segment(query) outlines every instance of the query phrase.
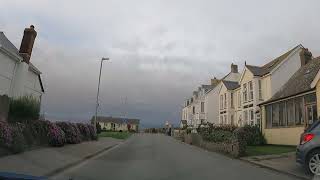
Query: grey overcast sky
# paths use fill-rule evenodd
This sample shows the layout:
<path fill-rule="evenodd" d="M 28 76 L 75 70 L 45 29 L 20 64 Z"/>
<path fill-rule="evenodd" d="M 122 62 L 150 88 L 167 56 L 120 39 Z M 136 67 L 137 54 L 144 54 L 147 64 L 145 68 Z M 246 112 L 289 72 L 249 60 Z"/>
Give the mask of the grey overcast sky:
<path fill-rule="evenodd" d="M 140 118 L 144 126 L 161 125 L 167 120 L 177 124 L 180 119 L 180 110 L 184 100 L 201 84 L 209 83 L 209 79 L 215 76 L 220 77 L 229 72 L 231 63 L 237 63 L 242 70 L 245 61 L 250 64 L 261 65 L 300 43 L 311 50 L 314 56 L 320 56 L 320 45 L 319 0 L 260 0 L 224 1 L 204 0 L 100 0 L 81 1 L 77 0 L 0 0 L 0 28 L 18 48 L 20 44 L 24 28 L 33 24 L 38 33 L 31 61 L 43 72 L 43 79 L 46 91 L 43 101 L 43 111 L 50 119 L 87 121 L 94 113 L 96 89 L 99 66 L 99 59 L 103 56 L 109 57 L 113 60 L 104 63 L 101 88 L 101 103 L 100 114 L 118 116 L 125 114 L 129 117 Z M 127 104 L 122 103 L 127 96 Z"/>

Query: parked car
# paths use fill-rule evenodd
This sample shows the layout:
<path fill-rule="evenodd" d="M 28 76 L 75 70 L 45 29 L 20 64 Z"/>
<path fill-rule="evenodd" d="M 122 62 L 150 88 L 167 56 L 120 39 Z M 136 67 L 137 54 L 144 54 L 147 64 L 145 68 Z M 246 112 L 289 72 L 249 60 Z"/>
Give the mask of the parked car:
<path fill-rule="evenodd" d="M 320 121 L 317 121 L 314 123 L 308 128 L 305 131 L 301 136 L 299 145 L 297 146 L 296 155 L 296 161 L 304 167 L 307 173 L 320 175 Z"/>

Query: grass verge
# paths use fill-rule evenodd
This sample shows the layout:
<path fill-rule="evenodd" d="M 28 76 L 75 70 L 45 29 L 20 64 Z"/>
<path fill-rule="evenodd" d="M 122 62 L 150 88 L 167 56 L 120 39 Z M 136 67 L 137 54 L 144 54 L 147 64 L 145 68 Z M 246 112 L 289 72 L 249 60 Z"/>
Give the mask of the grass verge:
<path fill-rule="evenodd" d="M 247 156 L 255 156 L 264 155 L 279 154 L 283 153 L 294 152 L 296 150 L 296 146 L 292 146 L 278 145 L 264 145 L 260 146 L 247 146 L 247 148 L 246 152 Z"/>
<path fill-rule="evenodd" d="M 102 137 L 111 137 L 117 139 L 126 139 L 131 136 L 131 133 L 127 132 L 102 132 L 97 136 Z"/>

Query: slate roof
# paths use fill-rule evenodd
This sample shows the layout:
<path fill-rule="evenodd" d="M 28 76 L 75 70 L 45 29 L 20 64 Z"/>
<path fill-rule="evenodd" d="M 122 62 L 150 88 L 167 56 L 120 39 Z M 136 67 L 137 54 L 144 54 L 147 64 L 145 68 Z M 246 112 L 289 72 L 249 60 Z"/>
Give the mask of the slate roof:
<path fill-rule="evenodd" d="M 4 34 L 3 32 L 0 32 L 0 46 L 4 47 L 7 50 L 13 54 L 15 54 L 19 56 L 20 56 L 19 53 L 19 51 Z"/>
<path fill-rule="evenodd" d="M 130 119 L 126 118 L 112 117 L 97 116 L 97 122 L 103 122 L 107 123 L 109 122 L 119 124 L 139 124 L 140 120 L 138 119 Z M 91 120 L 93 121 L 95 117 L 93 116 Z"/>
<path fill-rule="evenodd" d="M 228 90 L 233 90 L 241 86 L 239 84 L 238 82 L 230 81 L 222 80 L 222 82 Z"/>
<path fill-rule="evenodd" d="M 299 45 L 278 57 L 266 64 L 262 66 L 258 66 L 246 65 L 247 68 L 252 72 L 254 76 L 262 76 L 269 73 L 279 64 L 289 56 L 296 48 L 301 47 L 303 46 L 301 45 Z"/>
<path fill-rule="evenodd" d="M 303 66 L 295 73 L 293 75 L 281 88 L 277 93 L 273 95 L 273 97 L 269 100 L 263 103 L 263 104 L 277 100 L 284 98 L 286 98 L 292 96 L 312 90 L 311 85 L 312 82 L 318 72 L 320 68 L 320 55 L 319 57 L 312 59 L 310 62 Z"/>

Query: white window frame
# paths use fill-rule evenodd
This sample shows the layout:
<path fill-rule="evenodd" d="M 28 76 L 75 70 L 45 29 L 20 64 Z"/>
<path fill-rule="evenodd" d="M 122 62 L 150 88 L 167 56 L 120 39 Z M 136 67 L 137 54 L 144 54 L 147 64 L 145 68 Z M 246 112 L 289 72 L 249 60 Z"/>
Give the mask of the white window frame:
<path fill-rule="evenodd" d="M 253 82 L 251 81 L 249 81 L 247 86 L 249 90 L 248 93 L 249 91 L 248 95 L 249 93 L 249 99 L 248 97 L 249 101 L 252 101 L 253 99 Z"/>
<path fill-rule="evenodd" d="M 259 79 L 258 82 L 258 88 L 259 100 L 263 100 L 262 93 L 262 80 Z"/>

